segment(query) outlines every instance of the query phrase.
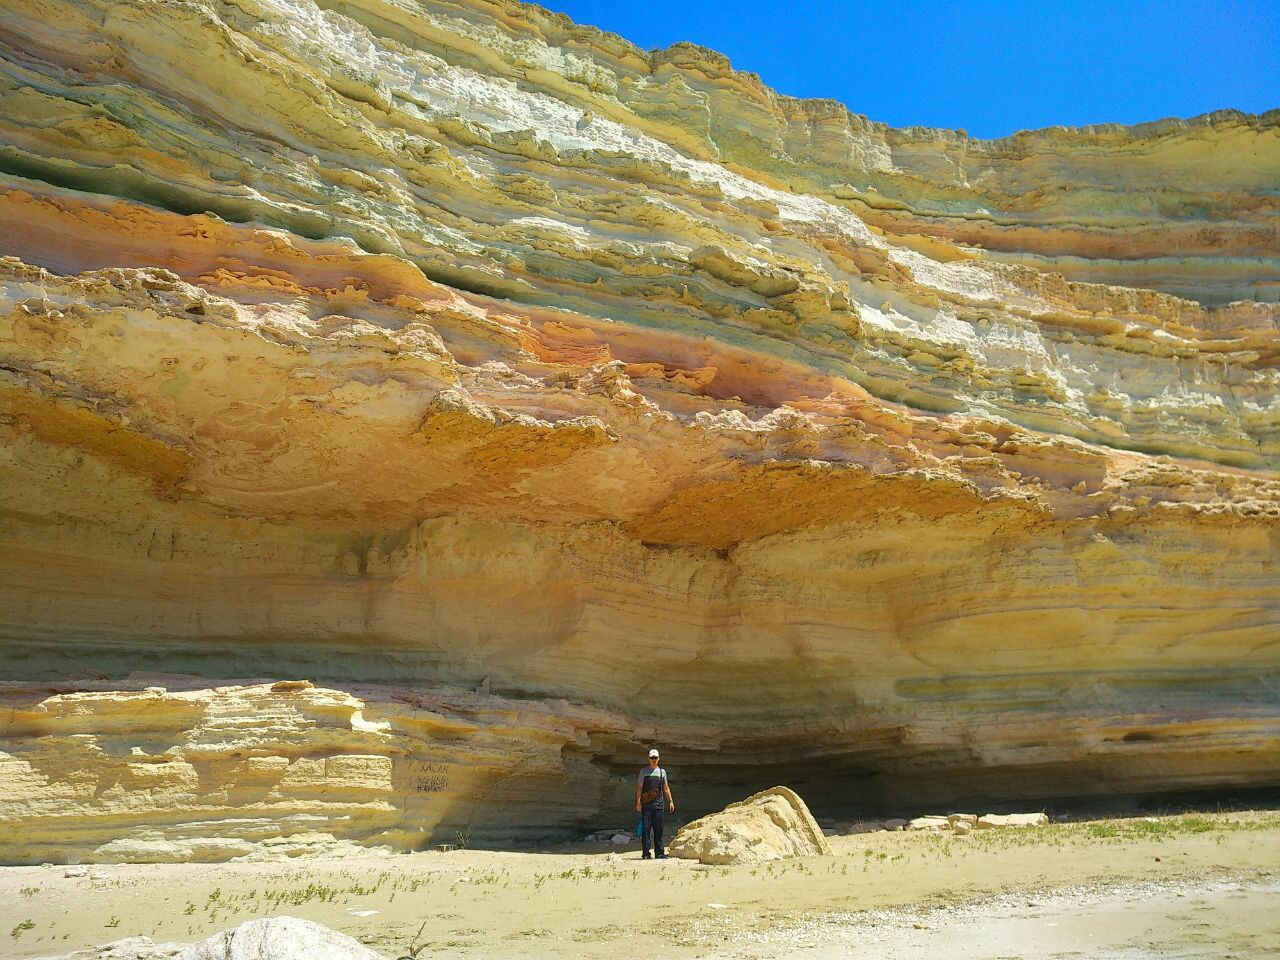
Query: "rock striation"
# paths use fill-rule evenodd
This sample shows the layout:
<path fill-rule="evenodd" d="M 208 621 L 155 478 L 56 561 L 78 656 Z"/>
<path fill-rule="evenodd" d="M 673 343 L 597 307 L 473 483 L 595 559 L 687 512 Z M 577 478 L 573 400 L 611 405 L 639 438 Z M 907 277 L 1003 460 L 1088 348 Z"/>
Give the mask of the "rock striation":
<path fill-rule="evenodd" d="M 828 102 L 794 101 L 688 44 L 653 53 L 530 5 L 482 0 L 189 0 L 0 0 L 0 828 L 0 860 L 213 858 L 565 834 L 624 810 L 643 744 L 659 741 L 686 810 L 710 810 L 769 783 L 790 782 L 834 816 L 903 808 L 1280 784 L 1280 356 L 1276 173 L 1280 168 L 1280 112 L 972 139 L 957 131 L 891 130 Z"/>
<path fill-rule="evenodd" d="M 802 799 L 786 786 L 776 786 L 682 827 L 668 846 L 668 855 L 679 858 L 696 859 L 702 863 L 715 865 L 754 863 L 808 856 L 831 855 L 831 849 L 822 831 Z"/>

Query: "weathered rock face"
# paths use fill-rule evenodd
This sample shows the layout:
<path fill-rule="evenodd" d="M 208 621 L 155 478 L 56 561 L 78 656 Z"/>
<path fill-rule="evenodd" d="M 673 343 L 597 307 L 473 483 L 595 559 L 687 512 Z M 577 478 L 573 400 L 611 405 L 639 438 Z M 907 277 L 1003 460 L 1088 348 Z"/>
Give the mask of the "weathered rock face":
<path fill-rule="evenodd" d="M 144 862 L 244 859 L 305 855 L 342 856 L 363 848 L 414 849 L 469 833 L 474 823 L 491 839 L 508 839 L 539 825 L 590 818 L 618 785 L 574 751 L 588 735 L 622 731 L 622 718 L 566 704 L 518 703 L 472 694 L 437 695 L 414 690 L 352 685 L 349 692 L 318 688 L 302 681 L 182 690 L 153 686 L 136 692 L 108 691 L 53 695 L 10 684 L 6 700 L 6 754 L 0 757 L 6 827 L 0 850 L 5 860 L 27 862 L 45 859 Z"/>
<path fill-rule="evenodd" d="M 680 829 L 667 848 L 669 856 L 698 860 L 705 864 L 731 864 L 754 863 L 808 856 L 831 855 L 831 850 L 821 829 L 800 797 L 787 787 L 777 786 L 730 805 L 723 810 L 690 823 Z"/>
<path fill-rule="evenodd" d="M 626 808 L 641 745 L 660 741 L 686 809 L 697 813 L 781 780 L 832 811 L 1280 783 L 1280 497 L 1275 172 L 1280 166 L 1280 115 L 1220 114 L 1135 128 L 1044 131 L 986 143 L 941 130 L 888 131 L 830 104 L 788 101 L 694 47 L 649 53 L 529 6 L 468 2 L 0 0 L 0 690 L 1 858 L 257 855 L 288 850 L 544 835 Z M 272 681 L 306 677 L 314 690 L 271 690 Z"/>

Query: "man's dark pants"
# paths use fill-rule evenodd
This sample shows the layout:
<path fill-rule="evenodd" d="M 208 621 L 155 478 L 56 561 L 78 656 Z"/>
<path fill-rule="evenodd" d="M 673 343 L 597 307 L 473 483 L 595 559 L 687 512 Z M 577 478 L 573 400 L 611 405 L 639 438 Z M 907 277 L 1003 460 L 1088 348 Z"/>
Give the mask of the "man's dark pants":
<path fill-rule="evenodd" d="M 666 855 L 663 846 L 663 823 L 664 809 L 655 805 L 648 805 L 642 810 L 643 824 L 642 849 L 644 854 L 648 855 L 651 849 L 659 856 Z"/>

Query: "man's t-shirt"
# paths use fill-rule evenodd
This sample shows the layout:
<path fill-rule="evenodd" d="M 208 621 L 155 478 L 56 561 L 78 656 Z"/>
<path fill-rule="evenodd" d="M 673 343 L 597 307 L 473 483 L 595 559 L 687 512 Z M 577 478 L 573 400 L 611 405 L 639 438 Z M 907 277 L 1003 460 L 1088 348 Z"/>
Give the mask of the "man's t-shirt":
<path fill-rule="evenodd" d="M 653 769 L 646 767 L 639 772 L 638 781 L 642 795 L 653 790 L 658 790 L 657 799 L 647 805 L 665 811 L 665 789 L 667 782 L 667 774 L 660 766 Z"/>

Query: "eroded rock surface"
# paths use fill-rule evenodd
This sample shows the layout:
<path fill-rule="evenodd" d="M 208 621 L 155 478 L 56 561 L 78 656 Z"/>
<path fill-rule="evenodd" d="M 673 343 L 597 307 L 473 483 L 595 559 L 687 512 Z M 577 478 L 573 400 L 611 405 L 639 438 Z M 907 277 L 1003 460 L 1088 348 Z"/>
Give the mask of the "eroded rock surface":
<path fill-rule="evenodd" d="M 830 855 L 831 849 L 822 831 L 802 799 L 787 787 L 777 786 L 730 805 L 723 810 L 683 826 L 666 848 L 670 856 L 697 860 L 705 864 L 729 864 L 756 863 L 807 856 Z"/>
<path fill-rule="evenodd" d="M 657 741 L 695 813 L 784 779 L 841 817 L 913 804 L 981 808 L 982 801 L 1273 785 L 1280 779 L 1280 524 L 1276 170 L 1280 168 L 1280 115 L 1217 114 L 1128 128 L 1053 129 L 982 142 L 951 131 L 885 129 L 834 104 L 781 98 L 713 53 L 684 45 L 653 53 L 533 7 L 480 0 L 238 1 L 0 0 L 0 800 L 0 860 L 221 857 L 555 834 L 613 819 L 647 744 Z"/>

